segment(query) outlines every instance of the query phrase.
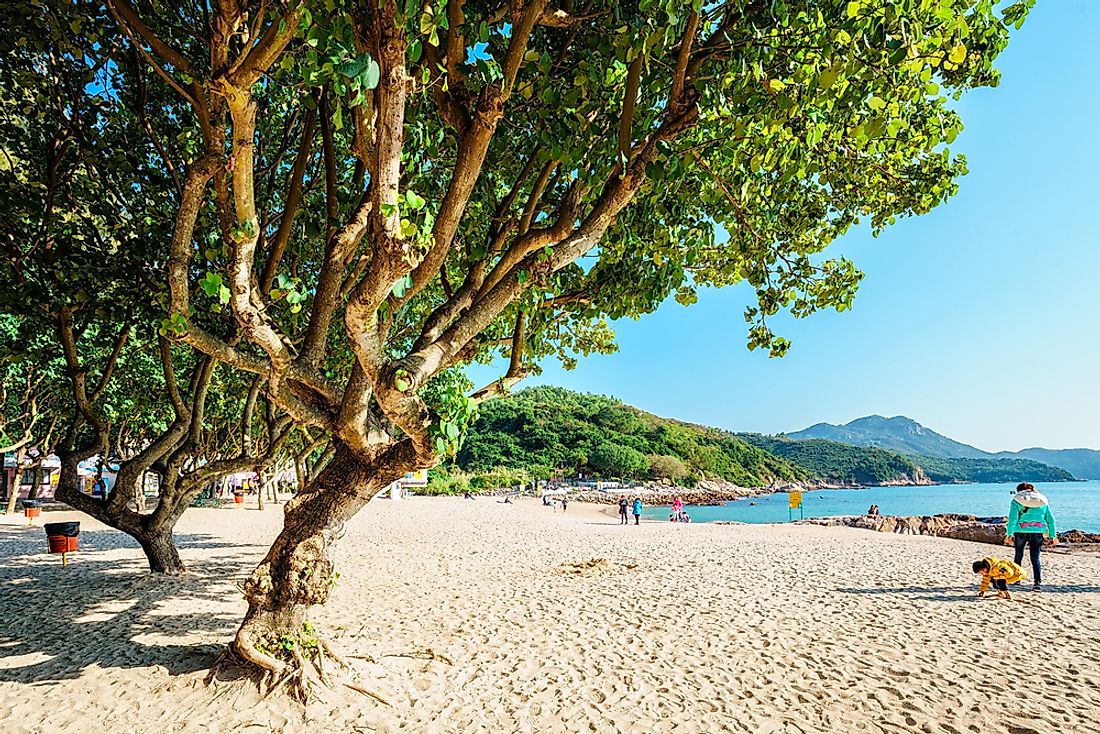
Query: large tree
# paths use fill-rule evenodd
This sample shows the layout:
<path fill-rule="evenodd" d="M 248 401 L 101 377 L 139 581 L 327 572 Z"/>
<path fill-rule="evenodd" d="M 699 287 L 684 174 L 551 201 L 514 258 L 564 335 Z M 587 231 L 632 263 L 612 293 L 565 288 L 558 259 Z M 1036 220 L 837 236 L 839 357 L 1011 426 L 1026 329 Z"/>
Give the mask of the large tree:
<path fill-rule="evenodd" d="M 152 571 L 175 574 L 186 570 L 173 540 L 173 527 L 194 498 L 213 481 L 231 472 L 268 467 L 293 436 L 290 419 L 262 396 L 263 377 L 221 367 L 216 358 L 175 342 L 164 319 L 168 293 L 163 274 L 180 182 L 169 152 L 186 146 L 186 137 L 166 133 L 174 112 L 167 87 L 147 85 L 147 67 L 139 49 L 111 38 L 106 9 L 59 2 L 14 4 L 7 18 L 9 33 L 0 40 L 0 98 L 4 103 L 0 122 L 0 215 L 5 273 L 0 288 L 0 400 L 4 400 L 3 434 L 22 432 L 10 445 L 16 452 L 37 443 L 37 458 L 56 451 L 62 463 L 56 498 L 135 538 L 146 554 Z M 78 475 L 79 463 L 98 456 L 100 464 L 117 464 L 118 472 L 110 498 L 87 496 Z M 156 503 L 145 505 L 145 479 L 150 472 L 160 479 Z"/>
<path fill-rule="evenodd" d="M 284 529 L 244 586 L 249 608 L 234 649 L 258 667 L 281 673 L 301 658 L 276 655 L 276 641 L 301 637 L 309 607 L 326 601 L 335 575 L 330 547 L 345 523 L 380 490 L 409 470 L 431 466 L 454 450 L 477 402 L 509 388 L 544 357 L 611 348 L 606 319 L 648 313 L 671 294 L 689 304 L 697 287 L 749 282 L 758 299 L 746 312 L 750 344 L 781 356 L 789 344 L 770 330 L 767 320 L 785 307 L 799 317 L 824 307 L 849 308 L 860 276 L 851 263 L 817 256 L 832 240 L 862 220 L 879 230 L 899 216 L 925 213 L 953 193 L 966 163 L 946 148 L 962 126 L 949 101 L 968 88 L 997 83 L 993 61 L 1032 2 L 1024 0 L 995 11 L 992 0 L 731 0 L 724 2 L 473 0 L 107 1 L 113 20 L 105 32 L 139 54 L 146 75 L 118 73 L 110 88 L 156 87 L 165 105 L 147 120 L 163 167 L 178 179 L 167 265 L 170 292 L 166 329 L 173 338 L 237 370 L 262 376 L 266 397 L 302 427 L 331 438 L 333 459 L 286 508 Z M 496 356 L 508 360 L 503 378 L 476 391 L 463 390 L 462 365 Z"/>

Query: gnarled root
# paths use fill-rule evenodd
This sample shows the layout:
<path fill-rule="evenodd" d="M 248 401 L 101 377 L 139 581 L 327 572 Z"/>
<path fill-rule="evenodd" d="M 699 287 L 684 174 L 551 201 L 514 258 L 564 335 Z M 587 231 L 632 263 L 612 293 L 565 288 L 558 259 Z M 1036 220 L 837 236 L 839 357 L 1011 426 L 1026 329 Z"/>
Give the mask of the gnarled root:
<path fill-rule="evenodd" d="M 319 636 L 309 623 L 287 628 L 280 632 L 261 616 L 245 621 L 233 642 L 214 665 L 206 679 L 206 683 L 210 684 L 219 678 L 219 673 L 232 669 L 234 678 L 248 677 L 254 680 L 264 699 L 279 691 L 285 691 L 289 696 L 303 705 L 308 704 L 316 695 L 320 687 L 331 688 L 339 682 L 334 676 L 337 670 L 349 668 L 347 662 L 334 652 L 331 643 Z M 350 688 L 367 694 L 388 705 L 385 700 L 356 685 L 346 684 Z M 337 666 L 326 666 L 326 658 Z"/>

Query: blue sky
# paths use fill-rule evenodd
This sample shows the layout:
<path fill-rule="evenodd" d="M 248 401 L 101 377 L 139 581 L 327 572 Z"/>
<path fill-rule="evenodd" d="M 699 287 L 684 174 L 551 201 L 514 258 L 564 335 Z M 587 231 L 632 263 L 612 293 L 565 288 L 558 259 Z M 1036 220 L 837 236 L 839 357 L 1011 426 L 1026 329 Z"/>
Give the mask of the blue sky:
<path fill-rule="evenodd" d="M 819 421 L 839 423 L 872 413 L 908 416 L 941 433 L 990 451 L 1034 446 L 1100 448 L 1100 244 L 1095 213 L 1100 212 L 1100 59 L 1094 49 L 1095 32 L 1100 26 L 1100 3 L 1090 0 L 1041 0 L 1000 59 L 1001 87 L 973 92 L 958 105 L 967 128 L 951 148 L 968 156 L 969 171 L 956 198 L 923 217 L 902 221 L 874 240 L 866 231 L 852 232 L 826 252 L 849 256 L 866 274 L 853 311 L 777 321 L 777 331 L 793 341 L 791 352 L 782 360 L 746 350 L 742 312 L 753 296 L 746 286 L 702 292 L 699 303 L 687 309 L 671 300 L 642 320 L 614 322 L 621 350 L 616 355 L 588 357 L 571 373 L 548 361 L 543 375 L 525 384 L 552 384 L 615 397 L 661 415 L 733 429 L 771 433 L 798 430 Z M 480 368 L 475 379 L 496 377 L 500 370 Z"/>

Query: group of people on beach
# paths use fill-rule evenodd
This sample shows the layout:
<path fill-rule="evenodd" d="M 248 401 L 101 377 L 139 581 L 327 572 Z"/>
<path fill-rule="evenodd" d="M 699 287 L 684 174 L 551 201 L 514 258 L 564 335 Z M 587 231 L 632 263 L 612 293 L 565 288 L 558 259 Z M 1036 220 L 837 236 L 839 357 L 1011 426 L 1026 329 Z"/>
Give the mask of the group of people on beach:
<path fill-rule="evenodd" d="M 669 517 L 669 522 L 690 522 L 690 518 L 684 508 L 684 505 L 682 501 L 679 497 L 675 497 L 672 503 L 671 510 Z"/>
<path fill-rule="evenodd" d="M 551 507 L 555 512 L 557 507 L 557 502 L 560 502 L 562 511 L 565 512 L 568 506 L 568 498 L 566 495 L 562 494 L 559 499 L 545 493 L 542 497 L 542 502 L 544 506 Z"/>
<path fill-rule="evenodd" d="M 631 513 L 634 519 L 634 525 L 639 525 L 643 507 L 643 503 L 640 497 L 636 496 L 629 498 L 622 496 L 618 502 L 620 525 L 628 525 Z M 669 518 L 669 522 L 690 522 L 690 518 L 684 508 L 684 502 L 677 496 L 673 501 Z"/>
<path fill-rule="evenodd" d="M 619 499 L 618 505 L 620 520 L 620 525 L 625 525 L 629 524 L 628 517 L 628 509 L 633 515 L 635 525 L 639 525 L 643 508 L 643 504 L 641 498 L 636 496 L 629 500 L 624 496 Z"/>
<path fill-rule="evenodd" d="M 1014 557 L 1012 561 L 992 556 L 988 556 L 971 564 L 973 572 L 980 576 L 979 597 L 984 597 L 991 585 L 1000 599 L 1011 599 L 1007 585 L 1019 583 L 1025 579 L 1026 575 L 1021 565 L 1026 548 L 1033 574 L 1032 592 L 1041 592 L 1041 550 L 1044 544 L 1054 545 L 1058 543 L 1055 520 L 1046 497 L 1037 491 L 1033 485 L 1025 482 L 1018 485 L 1011 504 L 1006 526 L 1005 544 L 1014 546 Z"/>

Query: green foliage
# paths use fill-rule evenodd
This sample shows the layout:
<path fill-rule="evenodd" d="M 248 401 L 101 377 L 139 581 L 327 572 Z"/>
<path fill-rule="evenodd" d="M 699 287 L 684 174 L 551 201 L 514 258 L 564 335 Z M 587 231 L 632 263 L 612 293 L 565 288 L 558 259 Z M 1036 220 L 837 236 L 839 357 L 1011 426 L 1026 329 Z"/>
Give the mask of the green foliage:
<path fill-rule="evenodd" d="M 765 436 L 758 434 L 738 434 L 740 438 L 762 449 L 779 456 L 809 471 L 813 476 L 832 483 L 850 483 L 862 485 L 877 485 L 893 481 L 917 479 L 920 471 L 914 462 L 887 450 L 854 446 L 826 440 L 792 440 L 785 437 Z"/>
<path fill-rule="evenodd" d="M 649 462 L 643 453 L 631 447 L 616 443 L 605 442 L 597 445 L 589 452 L 588 463 L 591 468 L 604 476 L 635 478 L 641 475 L 649 469 Z"/>
<path fill-rule="evenodd" d="M 665 479 L 675 482 L 681 481 L 689 475 L 688 468 L 681 459 L 675 456 L 663 455 L 652 455 L 648 457 L 650 476 L 659 479 Z"/>
<path fill-rule="evenodd" d="M 424 488 L 417 490 L 419 494 L 430 496 L 455 495 L 471 491 L 472 487 L 470 481 L 469 476 L 460 470 L 450 471 L 443 469 L 431 469 L 429 473 L 429 482 Z"/>
<path fill-rule="evenodd" d="M 809 473 L 726 432 L 660 418 L 602 396 L 575 393 L 559 388 L 538 386 L 484 404 L 455 462 L 461 469 L 474 474 L 502 467 L 526 470 L 535 474 L 553 467 L 570 475 L 651 478 L 664 475 L 654 472 L 654 464 L 647 456 L 676 459 L 685 468 L 681 480 L 690 485 L 705 477 L 722 478 L 746 486 L 764 486 L 772 482 L 809 478 Z"/>
<path fill-rule="evenodd" d="M 909 459 L 920 466 L 928 477 L 938 483 L 968 482 L 987 483 L 1036 482 L 1052 482 L 1073 481 L 1074 477 L 1067 471 L 1031 460 L 1001 458 L 949 458 L 918 456 L 910 456 Z"/>

